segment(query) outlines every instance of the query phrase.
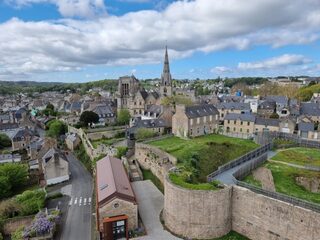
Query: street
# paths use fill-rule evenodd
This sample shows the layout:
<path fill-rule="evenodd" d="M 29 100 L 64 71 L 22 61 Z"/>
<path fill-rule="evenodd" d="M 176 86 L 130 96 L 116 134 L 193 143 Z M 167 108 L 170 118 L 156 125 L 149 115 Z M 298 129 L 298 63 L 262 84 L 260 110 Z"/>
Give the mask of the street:
<path fill-rule="evenodd" d="M 70 200 L 64 204 L 68 205 L 67 212 L 63 212 L 66 216 L 65 221 L 62 225 L 61 232 L 58 239 L 63 240 L 91 240 L 91 228 L 92 208 L 91 204 L 94 199 L 92 199 L 93 187 L 93 183 L 92 178 L 90 174 L 75 157 L 71 152 L 67 156 L 71 173 L 71 177 L 70 184 L 62 188 L 61 191 L 64 194 L 69 196 Z"/>

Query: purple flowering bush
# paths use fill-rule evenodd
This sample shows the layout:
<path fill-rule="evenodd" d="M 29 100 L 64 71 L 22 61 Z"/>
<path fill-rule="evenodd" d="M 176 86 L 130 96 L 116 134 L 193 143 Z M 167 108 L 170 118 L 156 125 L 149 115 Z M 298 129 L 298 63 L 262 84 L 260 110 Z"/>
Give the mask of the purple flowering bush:
<path fill-rule="evenodd" d="M 60 218 L 60 212 L 59 210 L 55 210 L 48 214 L 44 212 L 40 211 L 35 217 L 31 225 L 25 228 L 23 234 L 23 238 L 26 239 L 38 236 L 43 236 L 52 233 L 55 229 L 56 225 L 58 222 Z"/>

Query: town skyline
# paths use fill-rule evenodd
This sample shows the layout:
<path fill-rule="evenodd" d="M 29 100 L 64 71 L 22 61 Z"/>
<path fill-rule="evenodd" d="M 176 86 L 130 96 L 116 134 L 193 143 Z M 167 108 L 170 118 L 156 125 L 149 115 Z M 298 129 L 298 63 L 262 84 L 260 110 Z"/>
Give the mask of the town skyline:
<path fill-rule="evenodd" d="M 245 4 L 230 0 L 223 4 L 219 1 L 198 0 L 194 1 L 125 1 L 121 0 L 103 1 L 90 0 L 70 2 L 46 0 L 7 0 L 0 3 L 0 41 L 7 43 L 0 46 L 1 57 L 0 80 L 7 81 L 84 82 L 101 79 L 116 79 L 121 76 L 134 74 L 138 79 L 160 78 L 164 48 L 167 43 L 171 62 L 172 76 L 176 79 L 206 79 L 219 77 L 248 77 L 255 76 L 268 77 L 301 75 L 318 76 L 320 72 L 319 45 L 319 2 L 312 0 L 308 0 L 309 5 L 300 0 L 282 2 L 266 0 L 258 4 L 253 0 Z"/>

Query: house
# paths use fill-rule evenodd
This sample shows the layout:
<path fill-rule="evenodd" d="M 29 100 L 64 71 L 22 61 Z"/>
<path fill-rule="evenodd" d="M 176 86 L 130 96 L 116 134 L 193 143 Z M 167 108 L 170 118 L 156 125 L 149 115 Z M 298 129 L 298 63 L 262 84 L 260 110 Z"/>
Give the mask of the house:
<path fill-rule="evenodd" d="M 171 128 L 171 125 L 167 123 L 164 119 L 141 119 L 141 117 L 135 117 L 137 118 L 133 118 L 130 123 L 131 127 L 129 128 L 127 133 L 131 138 L 136 134 L 139 129 L 147 129 L 151 131 L 156 135 L 162 135 L 170 131 L 169 128 Z"/>
<path fill-rule="evenodd" d="M 71 133 L 67 134 L 65 141 L 67 146 L 69 150 L 73 151 L 77 148 L 81 141 L 79 137 L 76 133 Z"/>
<path fill-rule="evenodd" d="M 256 117 L 255 124 L 255 132 L 278 132 L 280 128 L 280 120 L 278 119 L 270 119 L 266 118 Z"/>
<path fill-rule="evenodd" d="M 68 181 L 70 177 L 69 174 L 69 163 L 66 158 L 62 153 L 62 152 L 57 149 L 53 147 L 48 150 L 41 159 L 41 166 L 46 185 L 50 185 L 57 184 L 63 182 Z"/>
<path fill-rule="evenodd" d="M 3 163 L 10 163 L 21 162 L 21 155 L 17 154 L 0 154 L 0 164 Z"/>
<path fill-rule="evenodd" d="M 320 123 L 320 105 L 319 103 L 315 103 L 311 102 L 313 103 L 301 103 L 300 112 L 301 115 L 304 115 L 308 117 L 315 123 Z"/>
<path fill-rule="evenodd" d="M 100 240 L 129 239 L 128 232 L 137 228 L 138 226 L 138 207 L 134 193 L 127 174 L 121 160 L 108 156 L 97 162 L 96 183 L 96 207 L 97 229 L 100 233 Z"/>
<path fill-rule="evenodd" d="M 279 131 L 285 133 L 289 133 L 293 134 L 295 132 L 296 124 L 296 118 L 288 117 L 289 118 L 280 119 L 279 127 Z"/>
<path fill-rule="evenodd" d="M 316 123 L 310 122 L 300 122 L 298 125 L 298 135 L 302 138 L 313 140 L 320 140 L 320 134 L 315 124 Z"/>
<path fill-rule="evenodd" d="M 225 117 L 224 120 L 224 131 L 227 133 L 239 133 L 250 134 L 254 133 L 255 129 L 255 122 L 256 118 L 255 115 L 251 114 L 232 113 L 228 113 Z"/>
<path fill-rule="evenodd" d="M 267 100 L 260 102 L 260 104 L 258 105 L 257 114 L 258 116 L 266 118 L 270 118 L 276 111 L 276 102 L 273 100 Z"/>
<path fill-rule="evenodd" d="M 172 118 L 172 132 L 175 136 L 184 137 L 194 137 L 214 133 L 218 129 L 219 117 L 219 113 L 216 107 L 212 105 L 196 105 L 192 106 L 178 105 L 176 107 L 176 111 Z"/>
<path fill-rule="evenodd" d="M 223 102 L 217 105 L 218 112 L 219 110 L 220 121 L 223 121 L 225 117 L 228 113 L 245 114 L 251 113 L 251 110 L 250 103 L 236 102 Z"/>
<path fill-rule="evenodd" d="M 116 115 L 111 106 L 104 104 L 100 104 L 93 108 L 92 111 L 96 113 L 99 117 L 99 123 L 103 124 L 108 124 L 115 123 L 116 119 Z"/>
<path fill-rule="evenodd" d="M 35 135 L 33 131 L 32 131 L 28 128 L 22 128 L 24 129 L 20 129 L 13 135 L 12 140 L 12 150 L 14 151 L 16 150 L 27 149 L 28 147 Z"/>

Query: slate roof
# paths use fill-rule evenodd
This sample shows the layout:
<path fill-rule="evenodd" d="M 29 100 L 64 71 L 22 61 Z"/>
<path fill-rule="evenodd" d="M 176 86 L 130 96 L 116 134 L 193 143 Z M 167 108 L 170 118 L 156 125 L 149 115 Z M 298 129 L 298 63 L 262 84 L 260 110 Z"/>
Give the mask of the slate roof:
<path fill-rule="evenodd" d="M 110 156 L 106 156 L 106 157 L 102 159 L 97 162 L 97 171 L 96 175 L 97 189 L 97 197 L 99 205 L 106 203 L 116 197 L 129 201 L 136 203 L 135 196 L 128 177 L 121 160 Z"/>
<path fill-rule="evenodd" d="M 1 114 L 0 117 L 0 121 L 10 121 L 10 115 L 8 114 Z"/>
<path fill-rule="evenodd" d="M 146 112 L 150 112 L 152 114 L 157 113 L 155 114 L 160 114 L 161 112 L 161 106 L 157 105 L 149 105 L 147 110 L 146 111 Z"/>
<path fill-rule="evenodd" d="M 162 119 L 148 119 L 146 120 L 138 120 L 135 122 L 135 126 L 133 127 L 142 128 L 148 128 L 167 127 L 168 125 L 166 121 Z"/>
<path fill-rule="evenodd" d="M 278 119 L 274 119 L 264 118 L 256 117 L 256 119 L 255 124 L 259 125 L 270 126 L 277 126 L 275 127 L 279 126 L 280 120 Z"/>
<path fill-rule="evenodd" d="M 148 97 L 148 93 L 144 90 L 140 90 L 140 93 L 143 99 L 146 99 Z"/>
<path fill-rule="evenodd" d="M 22 137 L 27 137 L 31 136 L 30 137 L 34 136 L 34 133 L 29 129 L 19 129 L 15 134 L 12 139 L 14 140 L 12 141 L 21 141 Z"/>
<path fill-rule="evenodd" d="M 254 115 L 250 114 L 244 114 L 232 113 L 228 113 L 225 117 L 224 119 L 227 120 L 239 120 L 244 121 L 255 122 L 256 117 Z"/>
<path fill-rule="evenodd" d="M 16 123 L 7 123 L 5 124 L 0 124 L 0 130 L 9 130 L 16 129 L 20 126 Z"/>
<path fill-rule="evenodd" d="M 259 110 L 260 109 L 272 109 L 272 110 L 276 108 L 276 102 L 272 100 L 267 100 L 262 102 L 258 105 Z"/>
<path fill-rule="evenodd" d="M 220 109 L 228 109 L 232 110 L 230 109 L 239 110 L 248 110 L 252 109 L 250 107 L 250 103 L 234 102 L 223 102 L 225 103 L 221 103 L 217 105 L 217 108 Z"/>
<path fill-rule="evenodd" d="M 286 105 L 288 104 L 288 98 L 285 96 L 268 96 L 267 95 L 266 100 L 273 101 L 275 101 L 277 104 Z"/>
<path fill-rule="evenodd" d="M 300 113 L 304 115 L 316 116 L 320 116 L 320 104 L 318 103 L 303 103 L 301 104 Z"/>
<path fill-rule="evenodd" d="M 93 112 L 94 112 L 100 116 L 102 115 L 106 115 L 108 117 L 113 117 L 114 115 L 114 113 L 111 107 L 107 105 L 100 105 L 96 106 L 93 110 Z"/>
<path fill-rule="evenodd" d="M 210 104 L 206 104 L 208 105 L 201 105 L 187 106 L 185 109 L 185 114 L 186 114 L 188 118 L 195 118 L 207 116 L 218 114 L 219 114 L 218 110 L 217 109 L 214 105 Z"/>
<path fill-rule="evenodd" d="M 301 131 L 306 132 L 310 131 L 314 131 L 314 123 L 310 122 L 300 122 L 298 125 L 298 129 Z"/>

